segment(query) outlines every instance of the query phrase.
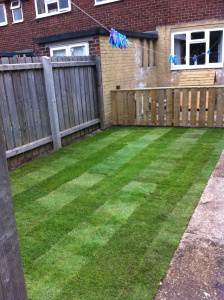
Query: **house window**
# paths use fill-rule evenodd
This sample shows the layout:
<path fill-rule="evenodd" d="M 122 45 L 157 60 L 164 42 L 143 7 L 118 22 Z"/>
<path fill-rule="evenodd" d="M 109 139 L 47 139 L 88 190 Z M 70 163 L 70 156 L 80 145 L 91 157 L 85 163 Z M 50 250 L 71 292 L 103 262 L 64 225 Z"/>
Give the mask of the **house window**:
<path fill-rule="evenodd" d="M 16 23 L 23 22 L 23 15 L 22 11 L 21 2 L 19 1 L 12 1 L 11 3 L 11 7 L 13 19 L 13 23 Z"/>
<path fill-rule="evenodd" d="M 172 56 L 176 56 L 176 62 L 172 64 L 172 69 L 184 69 L 207 68 L 215 68 L 222 67 L 222 63 L 224 58 L 223 51 L 223 29 L 207 29 L 203 30 L 198 30 L 181 32 L 171 33 L 172 47 L 171 52 Z"/>
<path fill-rule="evenodd" d="M 122 0 L 95 0 L 95 5 L 100 5 L 114 2 L 120 1 Z"/>
<path fill-rule="evenodd" d="M 5 6 L 6 5 L 2 4 L 0 6 L 0 26 L 8 25 L 7 24 L 7 19 Z"/>
<path fill-rule="evenodd" d="M 89 54 L 89 47 L 88 43 L 80 43 L 82 44 L 77 44 L 69 45 L 65 46 L 55 47 L 50 48 L 50 55 L 53 56 L 88 56 Z"/>
<path fill-rule="evenodd" d="M 44 17 L 61 13 L 66 12 L 71 10 L 71 5 L 70 0 L 35 0 L 36 15 L 38 19 L 39 18 Z"/>

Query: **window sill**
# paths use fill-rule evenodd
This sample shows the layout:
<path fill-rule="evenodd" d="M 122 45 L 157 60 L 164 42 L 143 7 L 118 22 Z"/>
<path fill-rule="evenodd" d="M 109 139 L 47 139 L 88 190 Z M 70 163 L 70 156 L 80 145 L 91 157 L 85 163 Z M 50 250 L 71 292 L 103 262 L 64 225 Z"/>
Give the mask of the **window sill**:
<path fill-rule="evenodd" d="M 36 18 L 36 20 L 41 19 L 47 17 L 49 17 L 65 13 L 71 12 L 71 8 L 70 8 L 67 10 L 62 11 L 49 14 L 45 14 L 36 16 L 35 20 Z"/>
<path fill-rule="evenodd" d="M 120 0 L 106 0 L 104 1 L 96 3 L 96 1 L 94 6 L 105 5 L 103 4 L 114 3 L 112 2 L 122 1 Z"/>
<path fill-rule="evenodd" d="M 222 63 L 215 63 L 212 65 L 213 64 L 207 65 L 198 65 L 186 66 L 178 67 L 180 66 L 176 67 L 171 67 L 170 70 L 173 71 L 189 70 L 202 69 L 210 69 L 223 68 L 223 67 Z"/>
<path fill-rule="evenodd" d="M 12 24 L 14 24 L 21 23 L 25 20 L 20 20 L 22 21 L 12 22 Z"/>
<path fill-rule="evenodd" d="M 3 23 L 5 24 L 0 24 L 0 27 L 5 26 L 9 25 L 7 24 L 9 23 Z"/>

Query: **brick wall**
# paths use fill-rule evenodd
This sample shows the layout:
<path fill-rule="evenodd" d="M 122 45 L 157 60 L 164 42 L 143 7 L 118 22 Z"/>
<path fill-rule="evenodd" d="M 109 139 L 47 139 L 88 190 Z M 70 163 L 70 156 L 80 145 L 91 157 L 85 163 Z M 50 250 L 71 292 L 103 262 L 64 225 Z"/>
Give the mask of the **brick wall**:
<path fill-rule="evenodd" d="M 203 20 L 208 20 L 215 19 L 219 20 L 224 18 L 224 4 L 223 0 L 199 0 L 195 1 L 191 0 L 124 0 L 108 4 L 98 6 L 94 6 L 94 0 L 75 0 L 75 3 L 92 15 L 102 23 L 109 28 L 114 27 L 121 29 L 144 32 L 156 30 L 156 26 L 173 24 Z M 22 3 L 24 22 L 16 24 L 12 24 L 12 13 L 10 9 L 10 2 L 6 2 L 8 25 L 0 28 L 1 43 L 0 44 L 0 51 L 10 50 L 15 51 L 27 49 L 32 49 L 36 50 L 33 44 L 33 37 L 41 37 L 63 33 L 98 27 L 99 25 L 72 6 L 72 11 L 57 15 L 38 19 L 36 19 L 34 0 L 30 0 Z"/>

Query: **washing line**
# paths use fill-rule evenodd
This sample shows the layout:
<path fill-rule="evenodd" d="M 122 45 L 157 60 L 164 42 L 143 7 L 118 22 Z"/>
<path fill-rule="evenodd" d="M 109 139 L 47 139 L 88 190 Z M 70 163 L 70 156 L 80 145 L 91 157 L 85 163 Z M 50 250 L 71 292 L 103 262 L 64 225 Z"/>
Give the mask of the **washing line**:
<path fill-rule="evenodd" d="M 105 26 L 89 14 L 81 8 L 78 5 L 71 1 L 71 4 L 74 6 L 89 17 L 97 23 L 104 28 L 110 33 L 110 30 Z M 150 51 L 154 53 L 157 53 L 164 56 L 168 58 L 170 56 L 168 55 L 158 51 L 152 50 L 154 49 L 147 48 L 143 46 L 139 45 L 136 43 L 130 43 L 133 44 L 142 49 L 147 49 L 145 50 Z M 216 42 L 210 49 L 210 50 L 218 43 L 221 38 L 221 36 Z M 199 55 L 196 55 L 196 57 L 199 57 L 206 54 L 207 53 L 203 53 Z M 194 59 L 194 57 L 190 57 L 188 58 Z M 184 58 L 177 58 L 180 59 L 186 59 Z"/>

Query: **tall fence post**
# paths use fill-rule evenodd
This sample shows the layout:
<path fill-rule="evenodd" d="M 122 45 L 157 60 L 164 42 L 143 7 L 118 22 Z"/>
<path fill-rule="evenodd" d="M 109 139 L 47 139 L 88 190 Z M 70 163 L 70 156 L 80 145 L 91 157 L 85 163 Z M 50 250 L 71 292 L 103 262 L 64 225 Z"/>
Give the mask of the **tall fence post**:
<path fill-rule="evenodd" d="M 0 196 L 0 300 L 24 300 L 28 299 L 27 294 L 22 263 L 20 251 L 15 217 L 8 170 L 8 165 L 7 167 L 5 144 L 1 126 L 0 129 Z"/>
<path fill-rule="evenodd" d="M 47 99 L 50 118 L 51 129 L 52 133 L 53 140 L 54 150 L 58 150 L 62 147 L 61 142 L 61 137 L 60 132 L 58 115 L 56 99 L 54 83 L 52 66 L 51 59 L 52 58 L 46 57 L 42 57 L 43 67 L 44 72 L 45 84 Z"/>
<path fill-rule="evenodd" d="M 96 63 L 97 81 L 97 87 L 99 103 L 100 120 L 101 122 L 101 129 L 104 129 L 105 127 L 104 111 L 103 94 L 102 78 L 101 63 L 101 59 L 100 57 L 96 57 Z"/>

